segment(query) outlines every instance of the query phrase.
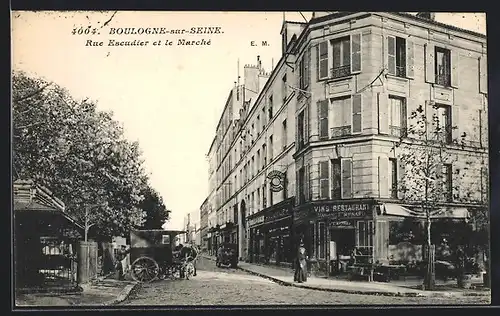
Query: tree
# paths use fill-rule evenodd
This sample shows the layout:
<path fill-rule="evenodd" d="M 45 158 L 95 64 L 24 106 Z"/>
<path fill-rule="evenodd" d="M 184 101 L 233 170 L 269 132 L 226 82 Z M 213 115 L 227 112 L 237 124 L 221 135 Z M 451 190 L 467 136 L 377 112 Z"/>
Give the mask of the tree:
<path fill-rule="evenodd" d="M 161 229 L 164 224 L 169 220 L 171 211 L 167 209 L 163 202 L 162 197 L 151 186 L 148 185 L 142 190 L 142 194 L 144 197 L 139 207 L 145 212 L 145 220 L 142 226 L 145 229 Z"/>
<path fill-rule="evenodd" d="M 87 233 L 92 227 L 102 236 L 109 238 L 115 235 L 126 235 L 130 229 L 143 225 L 145 214 L 138 206 L 143 198 L 140 191 L 148 181 L 142 165 L 141 153 L 137 142 L 129 142 L 124 138 L 123 129 L 113 118 L 112 113 L 97 111 L 95 102 L 89 100 L 77 101 L 62 87 L 39 78 L 32 78 L 21 72 L 13 72 L 13 165 L 15 178 L 29 178 L 44 185 L 65 202 L 69 213 L 86 226 Z"/>
<path fill-rule="evenodd" d="M 427 264 L 427 272 L 424 284 L 425 288 L 432 289 L 434 284 L 434 263 L 430 252 L 432 248 L 431 231 L 433 219 L 448 215 L 450 211 L 446 206 L 453 202 L 467 203 L 478 206 L 484 205 L 484 200 L 481 200 L 481 193 L 484 188 L 481 173 L 486 167 L 487 152 L 478 150 L 477 145 L 474 141 L 476 135 L 468 135 L 464 132 L 460 134 L 458 126 L 451 126 L 451 112 L 453 108 L 427 103 L 425 107 L 421 105 L 409 113 L 407 130 L 401 130 L 399 139 L 394 143 L 393 152 L 395 157 L 399 159 L 401 176 L 397 188 L 398 196 L 404 204 L 412 206 L 415 217 L 425 219 L 426 248 L 429 252 Z M 466 124 L 474 124 L 473 121 Z"/>

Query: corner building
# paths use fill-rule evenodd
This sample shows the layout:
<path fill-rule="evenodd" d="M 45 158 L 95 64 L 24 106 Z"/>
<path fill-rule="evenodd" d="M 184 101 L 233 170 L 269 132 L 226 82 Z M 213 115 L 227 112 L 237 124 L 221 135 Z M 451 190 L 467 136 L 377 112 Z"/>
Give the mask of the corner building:
<path fill-rule="evenodd" d="M 338 261 L 349 256 L 351 250 L 356 247 L 374 262 L 389 263 L 410 258 L 395 258 L 401 255 L 391 235 L 392 227 L 406 218 L 416 217 L 415 205 L 406 205 L 397 184 L 405 174 L 405 165 L 401 163 L 394 145 L 402 136 L 409 145 L 414 141 L 408 127 L 412 124 L 410 114 L 421 105 L 429 118 L 435 110 L 453 139 L 465 134 L 463 146 L 450 143 L 445 147 L 457 157 L 453 165 L 447 165 L 447 175 L 441 175 L 450 189 L 450 198 L 443 201 L 441 207 L 446 209 L 447 219 L 467 220 L 467 213 L 478 206 L 483 207 L 488 203 L 485 197 L 487 182 L 483 175 L 487 169 L 487 112 L 486 39 L 484 35 L 403 13 L 358 13 L 315 14 L 308 25 L 295 40 L 293 52 L 297 59 L 296 66 L 299 88 L 305 92 L 296 95 L 297 133 L 294 156 L 297 173 L 297 201 L 293 216 L 296 236 L 304 241 L 311 258 L 311 270 L 316 274 L 332 274 Z M 475 187 L 471 196 L 460 190 L 451 187 L 459 182 L 460 188 Z M 458 169 L 470 172 L 466 177 L 458 176 Z"/>
<path fill-rule="evenodd" d="M 282 28 L 282 57 L 269 75 L 258 64 L 245 66 L 244 85 L 236 84 L 229 98 L 242 94 L 229 112 L 227 105 L 221 120 L 226 119 L 223 130 L 219 127 L 209 154 L 216 159 L 213 184 L 214 208 L 217 213 L 217 227 L 212 229 L 222 236 L 229 226 L 233 237 L 220 237 L 227 241 L 238 241 L 240 258 L 247 261 L 290 266 L 295 258 L 298 244 L 303 241 L 309 255 L 311 273 L 318 275 L 330 275 L 339 265 L 339 261 L 347 257 L 355 246 L 375 262 L 386 263 L 422 259 L 422 245 L 411 245 L 394 239 L 392 229 L 409 218 L 419 219 L 414 206 L 406 203 L 397 185 L 405 176 L 405 168 L 393 144 L 402 138 L 411 147 L 415 140 L 408 127 L 413 124 L 410 113 L 422 105 L 426 114 L 438 113 L 451 138 L 462 136 L 463 143 L 459 146 L 451 142 L 445 148 L 458 158 L 441 175 L 450 191 L 449 197 L 440 205 L 446 212 L 445 219 L 466 221 L 469 211 L 487 205 L 487 135 L 486 36 L 433 21 L 432 16 L 426 19 L 403 13 L 315 13 L 308 23 L 284 21 Z M 417 253 L 415 258 L 407 258 L 407 253 Z"/>

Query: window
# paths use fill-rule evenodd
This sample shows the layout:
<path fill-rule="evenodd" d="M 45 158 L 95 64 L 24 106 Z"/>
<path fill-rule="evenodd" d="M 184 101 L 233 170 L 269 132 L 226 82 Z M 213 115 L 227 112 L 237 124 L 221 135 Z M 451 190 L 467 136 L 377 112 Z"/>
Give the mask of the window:
<path fill-rule="evenodd" d="M 402 38 L 398 37 L 388 36 L 388 70 L 389 74 L 399 77 L 406 77 L 406 40 Z"/>
<path fill-rule="evenodd" d="M 267 167 L 267 159 L 266 144 L 263 144 L 262 147 L 263 164 L 263 169 L 266 165 Z"/>
<path fill-rule="evenodd" d="M 310 51 L 306 50 L 303 55 L 299 63 L 299 88 L 301 89 L 305 89 L 308 87 L 309 83 L 309 52 Z"/>
<path fill-rule="evenodd" d="M 450 164 L 445 164 L 444 163 L 442 172 L 443 176 L 443 192 L 445 201 L 451 202 L 453 199 L 453 195 L 452 174 L 452 165 Z"/>
<path fill-rule="evenodd" d="M 286 118 L 282 123 L 282 146 L 284 150 L 287 146 L 287 125 Z"/>
<path fill-rule="evenodd" d="M 255 129 L 255 125 L 253 123 L 251 126 L 251 136 L 250 134 L 251 138 L 251 144 L 255 143 L 254 142 Z"/>
<path fill-rule="evenodd" d="M 318 258 L 320 259 L 324 259 L 326 256 L 326 226 L 324 222 L 319 222 L 318 229 L 319 229 L 318 240 Z"/>
<path fill-rule="evenodd" d="M 323 42 L 319 43 L 318 48 L 318 79 L 324 79 L 328 77 L 328 42 L 324 41 L 326 42 Z"/>
<path fill-rule="evenodd" d="M 269 107 L 268 105 L 268 114 L 269 120 L 271 120 L 273 116 L 273 96 L 271 96 L 273 95 L 269 96 L 268 103 Z"/>
<path fill-rule="evenodd" d="M 269 138 L 269 161 L 271 162 L 273 158 L 273 136 L 272 134 Z"/>
<path fill-rule="evenodd" d="M 170 244 L 170 235 L 162 235 L 162 244 Z"/>
<path fill-rule="evenodd" d="M 319 107 L 318 111 L 319 119 L 319 138 L 320 140 L 324 140 L 329 138 L 329 130 L 328 132 L 329 124 L 328 118 L 329 112 L 329 107 L 328 100 L 318 101 L 318 107 Z"/>
<path fill-rule="evenodd" d="M 406 99 L 401 97 L 391 96 L 389 98 L 390 107 L 389 116 L 389 122 L 390 134 L 394 136 L 401 137 L 407 137 L 407 120 L 406 103 Z"/>
<path fill-rule="evenodd" d="M 436 128 L 436 135 L 439 141 L 446 143 L 452 143 L 452 132 L 451 111 L 451 107 L 447 105 L 437 105 L 436 108 L 437 119 L 435 120 Z"/>
<path fill-rule="evenodd" d="M 329 162 L 327 161 L 323 161 L 319 162 L 319 196 L 320 199 L 328 199 L 329 197 L 329 165 L 328 167 Z"/>
<path fill-rule="evenodd" d="M 304 111 L 301 111 L 297 118 L 297 123 L 298 131 L 297 136 L 298 150 L 300 150 L 304 145 Z"/>
<path fill-rule="evenodd" d="M 333 62 L 332 77 L 337 78 L 344 77 L 350 75 L 351 71 L 350 70 L 351 63 L 350 58 L 351 53 L 350 48 L 350 37 L 344 37 L 339 39 L 332 41 L 333 55 Z"/>
<path fill-rule="evenodd" d="M 372 221 L 359 221 L 358 224 L 358 246 L 361 247 L 372 247 L 373 245 L 372 241 L 373 223 Z"/>
<path fill-rule="evenodd" d="M 266 193 L 267 193 L 266 188 L 266 184 L 263 184 L 262 189 L 262 206 L 264 210 L 267 206 L 267 204 Z"/>
<path fill-rule="evenodd" d="M 261 149 L 257 150 L 257 154 L 256 167 L 257 172 L 261 171 L 260 170 L 261 157 L 260 156 L 260 150 Z"/>
<path fill-rule="evenodd" d="M 305 201 L 305 172 L 303 167 L 298 170 L 298 190 L 299 204 L 304 203 Z"/>
<path fill-rule="evenodd" d="M 234 190 L 233 194 L 236 193 L 238 186 L 237 188 L 238 184 L 237 179 L 237 175 L 235 175 L 234 178 Z"/>
<path fill-rule="evenodd" d="M 257 196 L 256 201 L 256 205 L 257 211 L 258 211 L 260 207 L 259 208 L 260 204 L 260 196 L 261 192 L 260 190 L 256 190 L 257 194 L 256 194 Z"/>
<path fill-rule="evenodd" d="M 254 192 L 252 192 L 251 195 L 251 202 L 252 214 L 255 213 L 256 208 L 255 203 Z"/>
<path fill-rule="evenodd" d="M 389 158 L 389 183 L 390 197 L 393 198 L 397 198 L 398 196 L 398 180 L 397 163 L 397 159 L 393 158 Z"/>
<path fill-rule="evenodd" d="M 257 131 L 256 135 L 259 136 L 260 134 L 261 127 L 260 126 L 260 115 L 258 115 L 256 119 L 257 125 Z"/>
<path fill-rule="evenodd" d="M 351 119 L 352 121 L 351 112 L 351 101 L 350 97 L 331 99 L 333 117 L 332 128 L 332 137 L 339 137 L 351 134 Z"/>
<path fill-rule="evenodd" d="M 273 204 L 273 192 L 269 187 L 269 196 L 268 194 L 269 198 L 269 206 L 272 206 Z"/>
<path fill-rule="evenodd" d="M 283 101 L 285 101 L 287 99 L 288 95 L 288 89 L 287 78 L 286 74 L 285 74 L 282 79 L 282 93 Z"/>
<path fill-rule="evenodd" d="M 255 161 L 254 156 L 252 156 L 251 161 L 251 167 L 250 165 L 251 170 L 250 174 L 250 178 L 254 178 L 253 177 L 255 173 Z"/>
<path fill-rule="evenodd" d="M 451 55 L 450 50 L 438 47 L 435 47 L 435 73 L 436 79 L 435 77 L 436 84 L 447 87 L 451 86 Z"/>
<path fill-rule="evenodd" d="M 341 160 L 339 159 L 333 159 L 332 162 L 332 199 L 341 199 L 342 197 L 342 189 L 341 185 L 342 181 L 341 168 Z"/>
<path fill-rule="evenodd" d="M 264 105 L 262 109 L 262 126 L 263 130 L 264 130 L 267 124 L 266 117 L 266 106 Z"/>

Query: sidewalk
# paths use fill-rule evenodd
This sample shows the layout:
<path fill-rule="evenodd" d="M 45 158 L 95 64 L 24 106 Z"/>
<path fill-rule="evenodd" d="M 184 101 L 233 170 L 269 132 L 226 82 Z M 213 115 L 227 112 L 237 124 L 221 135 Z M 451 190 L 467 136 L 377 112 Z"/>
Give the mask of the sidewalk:
<path fill-rule="evenodd" d="M 315 277 L 309 277 L 306 283 L 295 283 L 293 280 L 293 270 L 288 268 L 272 267 L 261 265 L 252 264 L 240 261 L 237 267 L 242 270 L 271 280 L 282 285 L 299 287 L 303 288 L 343 293 L 393 296 L 410 297 L 444 297 L 467 296 L 491 296 L 491 290 L 481 290 L 483 291 L 458 289 L 435 291 L 424 291 L 412 288 L 413 284 L 407 284 L 403 287 L 400 282 L 398 285 L 390 283 L 376 282 L 350 281 L 330 278 L 330 279 Z M 206 259 L 214 260 L 214 258 L 204 255 Z"/>
<path fill-rule="evenodd" d="M 140 283 L 128 281 L 121 281 L 110 278 L 102 278 L 90 283 L 82 286 L 83 291 L 70 293 L 42 293 L 16 294 L 15 307 L 40 306 L 105 306 L 114 305 L 124 301 L 137 286 Z"/>

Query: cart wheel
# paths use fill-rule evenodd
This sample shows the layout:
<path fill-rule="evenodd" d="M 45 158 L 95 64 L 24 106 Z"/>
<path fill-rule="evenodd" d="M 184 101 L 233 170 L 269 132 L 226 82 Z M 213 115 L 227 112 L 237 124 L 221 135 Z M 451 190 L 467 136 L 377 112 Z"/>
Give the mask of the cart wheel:
<path fill-rule="evenodd" d="M 145 282 L 150 282 L 157 278 L 159 273 L 159 267 L 156 261 L 148 257 L 140 257 L 134 261 L 131 268 L 132 276 L 136 281 Z"/>
<path fill-rule="evenodd" d="M 194 275 L 194 265 L 190 262 L 188 262 L 185 267 L 185 276 L 186 280 L 189 280 L 189 276 L 190 277 Z"/>

